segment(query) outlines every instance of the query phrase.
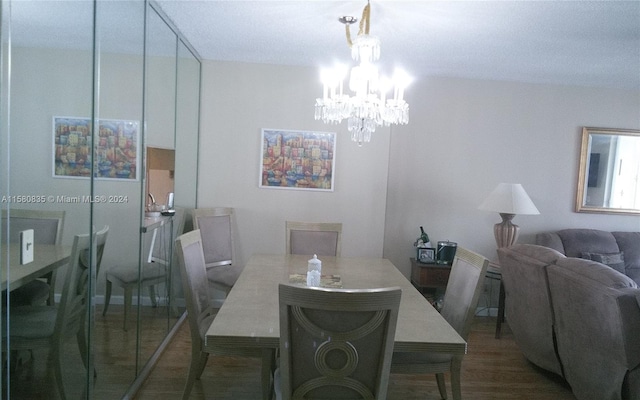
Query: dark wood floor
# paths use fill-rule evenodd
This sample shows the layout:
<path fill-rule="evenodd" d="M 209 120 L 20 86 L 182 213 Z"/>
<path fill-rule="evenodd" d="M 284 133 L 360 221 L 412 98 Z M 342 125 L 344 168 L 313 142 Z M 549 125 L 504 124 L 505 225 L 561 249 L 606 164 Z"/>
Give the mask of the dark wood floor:
<path fill-rule="evenodd" d="M 462 388 L 463 398 L 473 400 L 527 399 L 536 400 L 576 400 L 567 384 L 557 377 L 534 366 L 525 359 L 517 347 L 507 324 L 503 326 L 502 339 L 495 339 L 495 317 L 476 317 L 469 340 L 469 349 L 462 366 Z M 194 387 L 190 399 L 220 399 L 249 400 L 260 399 L 260 360 L 231 357 L 210 357 L 202 378 Z M 185 323 L 138 394 L 137 400 L 171 400 L 180 399 L 187 374 L 190 357 L 190 342 L 188 324 Z M 436 400 L 440 398 L 434 376 L 391 374 L 388 400 Z M 449 377 L 445 376 L 450 397 Z"/>

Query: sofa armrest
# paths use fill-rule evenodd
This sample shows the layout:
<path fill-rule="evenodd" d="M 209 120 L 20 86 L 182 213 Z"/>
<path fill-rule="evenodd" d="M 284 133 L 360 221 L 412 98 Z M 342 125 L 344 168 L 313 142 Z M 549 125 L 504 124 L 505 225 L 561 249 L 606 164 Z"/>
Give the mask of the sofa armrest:
<path fill-rule="evenodd" d="M 565 255 L 564 247 L 562 241 L 557 233 L 553 232 L 546 232 L 544 233 L 538 233 L 536 236 L 536 244 L 542 246 L 550 248 L 555 250 Z"/>

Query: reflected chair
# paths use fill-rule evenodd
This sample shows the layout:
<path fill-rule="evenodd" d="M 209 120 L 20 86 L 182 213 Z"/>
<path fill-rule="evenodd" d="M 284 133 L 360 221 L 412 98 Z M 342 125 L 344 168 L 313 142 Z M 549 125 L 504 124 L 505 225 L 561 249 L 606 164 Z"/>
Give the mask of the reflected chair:
<path fill-rule="evenodd" d="M 24 209 L 10 209 L 9 214 L 6 210 L 2 210 L 2 232 L 6 232 L 8 217 L 10 226 L 9 243 L 20 243 L 20 231 L 28 229 L 34 229 L 34 244 L 48 244 L 57 245 L 61 244 L 65 215 L 65 211 L 30 210 Z M 55 302 L 55 285 L 56 271 L 54 270 L 46 275 L 41 279 L 34 280 L 10 292 L 10 305 L 15 306 L 48 304 L 52 306 Z"/>
<path fill-rule="evenodd" d="M 306 222 L 286 221 L 286 254 L 296 254 L 324 256 L 341 256 L 342 223 L 328 223 Z"/>
<path fill-rule="evenodd" d="M 475 314 L 479 296 L 482 291 L 485 274 L 489 261 L 482 256 L 466 249 L 458 247 L 453 262 L 443 301 L 442 315 L 466 342 L 468 337 L 472 321 Z M 451 372 L 451 384 L 454 400 L 461 400 L 461 364 L 463 356 L 443 353 L 409 352 L 397 352 L 393 355 L 391 373 L 419 374 L 426 373 L 435 373 L 438 386 L 442 400 L 447 398 L 446 387 L 444 379 L 444 373 Z"/>
<path fill-rule="evenodd" d="M 57 393 L 62 400 L 66 399 L 64 384 L 62 376 L 62 358 L 64 351 L 63 346 L 70 336 L 76 336 L 78 346 L 82 360 L 86 369 L 88 365 L 88 352 L 86 333 L 86 323 L 87 309 L 90 305 L 89 292 L 89 277 L 91 273 L 89 266 L 91 243 L 90 235 L 75 235 L 59 304 L 55 307 L 43 305 L 39 306 L 26 306 L 11 308 L 10 313 L 9 338 L 3 330 L 3 350 L 19 351 L 45 348 L 49 349 L 47 372 L 52 383 L 53 393 Z M 102 230 L 94 234 L 96 276 L 100 266 L 109 228 L 105 226 Z"/>
<path fill-rule="evenodd" d="M 133 289 L 148 287 L 151 300 L 153 307 L 157 307 L 157 299 L 156 286 L 166 282 L 168 278 L 168 270 L 170 266 L 170 259 L 172 252 L 172 240 L 183 232 L 185 209 L 176 206 L 173 221 L 173 237 L 166 234 L 158 234 L 159 227 L 153 233 L 149 254 L 138 272 L 138 265 L 128 264 L 115 266 L 106 271 L 105 277 L 106 281 L 105 298 L 104 306 L 102 315 L 105 316 L 109 307 L 112 291 L 113 284 L 124 288 L 124 303 L 123 330 L 127 332 L 127 324 L 132 305 Z"/>
<path fill-rule="evenodd" d="M 357 290 L 327 289 L 300 287 L 279 284 L 280 322 L 280 364 L 274 378 L 275 399 L 327 398 L 332 399 L 386 399 L 401 292 L 400 288 L 365 289 Z"/>
<path fill-rule="evenodd" d="M 221 290 L 227 295 L 237 280 L 242 270 L 236 262 L 234 239 L 235 233 L 235 217 L 233 208 L 223 207 L 203 208 L 194 209 L 192 214 L 193 230 L 200 230 L 201 235 L 208 280 L 213 288 Z"/>

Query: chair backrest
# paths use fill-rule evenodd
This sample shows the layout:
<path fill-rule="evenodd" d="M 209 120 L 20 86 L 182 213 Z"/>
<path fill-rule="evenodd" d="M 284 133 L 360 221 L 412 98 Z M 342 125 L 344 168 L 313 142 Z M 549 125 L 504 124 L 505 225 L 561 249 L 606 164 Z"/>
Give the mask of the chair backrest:
<path fill-rule="evenodd" d="M 183 233 L 185 224 L 185 208 L 180 207 L 176 207 L 174 216 L 173 217 L 173 226 L 172 235 L 162 234 L 160 235 L 160 240 L 157 240 L 157 234 L 158 230 L 154 231 L 154 239 L 152 239 L 152 245 L 149 256 L 147 259 L 148 262 L 155 262 L 165 266 L 169 265 L 169 258 L 175 259 L 175 249 L 172 247 L 175 243 L 175 239 Z"/>
<path fill-rule="evenodd" d="M 88 290 L 88 283 L 90 270 L 89 256 L 92 246 L 90 234 L 75 235 L 64 283 L 56 321 L 55 333 L 59 342 L 70 335 L 76 334 L 84 325 L 85 318 L 90 301 Z M 93 238 L 95 244 L 96 264 L 95 262 L 96 276 L 99 269 L 107 238 L 109 227 L 105 226 L 102 230 L 94 233 Z"/>
<path fill-rule="evenodd" d="M 478 254 L 458 246 L 453 262 L 443 301 L 442 315 L 463 339 L 467 340 L 473 318 L 475 314 L 479 297 L 482 290 L 485 276 L 489 260 Z"/>
<path fill-rule="evenodd" d="M 204 208 L 194 209 L 192 213 L 193 227 L 194 230 L 199 230 L 202 238 L 202 244 L 206 266 L 210 267 L 235 264 L 234 229 L 235 222 L 233 208 L 223 207 L 217 207 L 213 208 Z"/>
<path fill-rule="evenodd" d="M 311 255 L 316 254 L 319 256 L 341 256 L 341 248 L 342 224 L 338 223 L 301 222 L 291 221 L 286 221 L 286 254 L 293 254 Z"/>
<path fill-rule="evenodd" d="M 7 219 L 10 218 L 10 226 L 9 239 L 10 243 L 19 243 L 20 232 L 27 229 L 34 229 L 34 244 L 60 244 L 62 239 L 62 235 L 65 215 L 65 211 L 30 210 L 24 209 L 12 209 L 8 211 L 2 209 L 2 233 L 6 232 L 7 224 Z"/>
<path fill-rule="evenodd" d="M 279 288 L 280 320 L 280 349 L 281 393 L 284 400 L 310 398 L 355 399 L 386 399 L 387 389 L 401 292 L 401 288 L 388 288 L 355 290 L 311 288 L 281 284 Z"/>
<path fill-rule="evenodd" d="M 195 230 L 182 234 L 176 240 L 176 251 L 182 282 L 192 339 L 200 342 L 200 329 L 201 321 L 209 315 L 206 312 L 212 304 L 209 292 L 209 288 L 203 251 L 203 243 L 200 230 Z"/>

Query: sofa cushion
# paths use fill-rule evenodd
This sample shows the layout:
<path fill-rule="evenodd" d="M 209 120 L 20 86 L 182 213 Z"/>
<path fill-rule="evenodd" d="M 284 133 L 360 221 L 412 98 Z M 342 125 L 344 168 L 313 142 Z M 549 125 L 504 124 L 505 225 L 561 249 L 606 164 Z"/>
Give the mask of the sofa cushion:
<path fill-rule="evenodd" d="M 631 278 L 617 271 L 598 262 L 577 258 L 570 258 L 559 259 L 556 261 L 556 265 L 576 273 L 577 274 L 594 281 L 603 286 L 613 288 L 636 288 L 639 286 Z"/>
<path fill-rule="evenodd" d="M 556 232 L 545 232 L 536 234 L 536 244 L 542 246 L 550 248 L 555 250 L 563 254 L 565 254 L 564 246 L 560 237 Z"/>
<path fill-rule="evenodd" d="M 595 253 L 583 252 L 580 258 L 582 258 L 598 262 L 606 265 L 612 268 L 621 273 L 625 274 L 625 266 L 624 255 L 622 252 L 614 253 Z"/>
<path fill-rule="evenodd" d="M 568 257 L 581 257 L 583 252 L 596 253 L 616 253 L 620 252 L 616 239 L 611 232 L 591 229 L 568 229 L 557 231 L 558 235 L 562 241 L 564 249 L 564 254 Z"/>

